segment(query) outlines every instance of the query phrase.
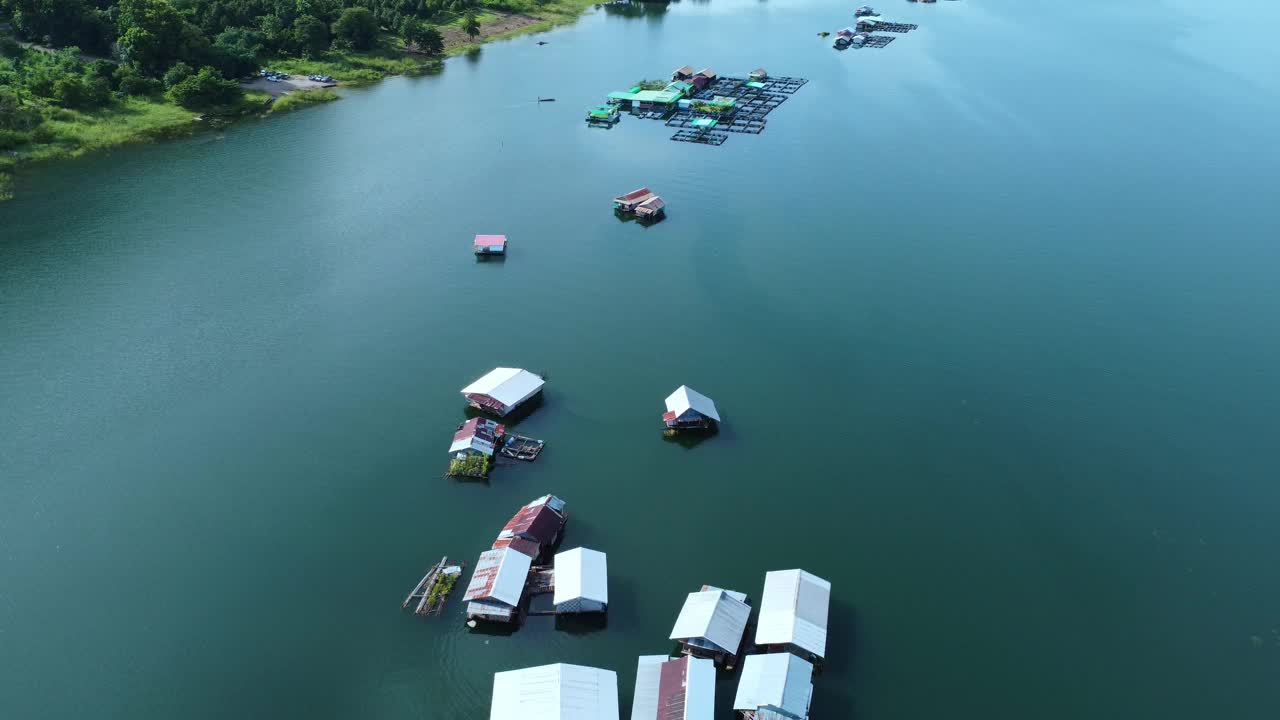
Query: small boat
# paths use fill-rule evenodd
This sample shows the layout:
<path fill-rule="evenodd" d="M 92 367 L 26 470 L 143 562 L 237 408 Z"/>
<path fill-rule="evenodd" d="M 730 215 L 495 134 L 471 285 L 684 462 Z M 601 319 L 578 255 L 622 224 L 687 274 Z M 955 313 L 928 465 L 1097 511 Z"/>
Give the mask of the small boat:
<path fill-rule="evenodd" d="M 554 102 L 557 100 L 554 98 L 545 98 L 539 97 L 537 101 L 540 103 L 543 102 Z"/>

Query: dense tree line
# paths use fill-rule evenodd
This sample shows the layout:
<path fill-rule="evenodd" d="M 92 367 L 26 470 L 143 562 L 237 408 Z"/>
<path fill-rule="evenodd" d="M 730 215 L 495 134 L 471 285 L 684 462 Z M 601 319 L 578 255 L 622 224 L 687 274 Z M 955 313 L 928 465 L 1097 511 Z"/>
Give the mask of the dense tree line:
<path fill-rule="evenodd" d="M 0 0 L 0 134 L 0 150 L 37 124 L 38 108 L 94 109 L 122 96 L 165 94 L 176 103 L 195 108 L 233 103 L 241 97 L 236 79 L 255 73 L 272 57 L 320 57 L 329 50 L 368 50 L 375 47 L 384 33 L 403 37 L 408 50 L 434 55 L 443 51 L 443 40 L 435 25 L 460 13 L 472 16 L 479 0 Z M 25 49 L 9 37 L 10 33 L 21 40 L 58 50 Z M 104 60 L 84 60 L 81 52 Z"/>

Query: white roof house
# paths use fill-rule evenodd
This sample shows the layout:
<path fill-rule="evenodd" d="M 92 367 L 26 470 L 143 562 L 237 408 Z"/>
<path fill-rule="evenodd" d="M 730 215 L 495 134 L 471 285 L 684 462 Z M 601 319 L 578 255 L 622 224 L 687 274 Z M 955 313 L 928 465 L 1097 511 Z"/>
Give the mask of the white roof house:
<path fill-rule="evenodd" d="M 677 640 L 709 649 L 722 651 L 733 655 L 737 654 L 750 614 L 750 606 L 745 603 L 745 594 L 708 587 L 688 595 L 670 635 L 670 639 Z"/>
<path fill-rule="evenodd" d="M 792 645 L 819 658 L 825 657 L 831 583 L 803 570 L 793 569 L 767 572 L 761 602 L 755 642 L 759 645 Z"/>
<path fill-rule="evenodd" d="M 711 399 L 686 386 L 682 385 L 674 392 L 666 398 L 665 403 L 668 413 L 673 413 L 676 418 L 682 417 L 690 410 L 719 422 L 720 418 L 714 403 Z"/>
<path fill-rule="evenodd" d="M 789 653 L 774 653 L 762 655 L 748 655 L 745 660 L 733 706 L 734 710 L 745 710 L 758 713 L 763 710 L 773 713 L 770 717 L 789 718 L 793 720 L 807 720 L 812 692 L 812 664 Z"/>
<path fill-rule="evenodd" d="M 555 581 L 553 600 L 558 612 L 564 612 L 604 610 L 608 602 L 607 575 L 607 559 L 604 553 L 584 548 L 575 548 L 564 552 L 557 553 L 554 559 Z"/>
<path fill-rule="evenodd" d="M 562 663 L 495 673 L 489 720 L 618 720 L 619 714 L 616 672 L 608 670 Z"/>
<path fill-rule="evenodd" d="M 483 600 L 495 600 L 513 607 L 520 603 L 532 561 L 528 555 L 504 547 L 490 550 L 481 554 L 463 599 L 464 601 Z"/>
<path fill-rule="evenodd" d="M 639 657 L 637 667 L 635 689 L 631 714 L 631 720 L 654 720 L 657 716 L 661 666 L 671 658 L 665 655 L 648 655 Z"/>
<path fill-rule="evenodd" d="M 504 368 L 500 367 L 493 370 L 462 389 L 461 393 L 472 403 L 501 415 L 505 415 L 541 391 L 545 383 L 541 377 L 525 370 L 517 368 Z"/>

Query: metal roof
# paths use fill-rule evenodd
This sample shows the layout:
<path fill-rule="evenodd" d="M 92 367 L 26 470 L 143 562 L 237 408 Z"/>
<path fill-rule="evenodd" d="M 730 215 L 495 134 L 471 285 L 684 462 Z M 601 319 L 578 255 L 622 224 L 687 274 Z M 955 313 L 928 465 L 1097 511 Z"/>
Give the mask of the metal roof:
<path fill-rule="evenodd" d="M 661 665 L 671 659 L 665 655 L 650 655 L 638 657 L 635 689 L 631 714 L 631 720 L 656 720 L 657 715 L 659 687 L 660 683 Z"/>
<path fill-rule="evenodd" d="M 661 667 L 658 695 L 657 713 L 653 716 L 654 720 L 712 720 L 714 713 L 715 689 L 715 666 L 712 660 L 685 656 L 664 663 Z"/>
<path fill-rule="evenodd" d="M 535 559 L 540 555 L 542 549 L 540 544 L 532 540 L 517 537 L 515 538 L 500 538 L 495 541 L 492 546 L 493 549 L 500 549 L 505 547 L 509 547 L 514 550 Z"/>
<path fill-rule="evenodd" d="M 495 673 L 490 715 L 490 720 L 618 720 L 619 716 L 616 672 L 608 670 L 562 663 Z"/>
<path fill-rule="evenodd" d="M 475 235 L 474 246 L 505 246 L 506 242 L 506 238 L 505 235 Z"/>
<path fill-rule="evenodd" d="M 497 434 L 503 430 L 503 426 L 491 420 L 484 418 L 473 418 L 464 423 L 455 434 L 450 449 L 451 453 L 469 449 L 478 451 L 490 456 L 494 455 L 494 450 Z"/>
<path fill-rule="evenodd" d="M 486 374 L 461 390 L 463 395 L 474 394 L 485 395 L 509 407 L 515 406 L 537 393 L 545 384 L 542 378 L 523 369 L 498 367 Z"/>
<path fill-rule="evenodd" d="M 674 640 L 704 639 L 730 654 L 737 654 L 750 614 L 750 606 L 730 592 L 715 588 L 692 593 L 688 595 L 669 637 Z"/>
<path fill-rule="evenodd" d="M 686 65 L 676 70 L 673 74 L 692 75 L 694 74 L 694 70 L 692 66 Z"/>
<path fill-rule="evenodd" d="M 776 711 L 782 716 L 801 720 L 806 720 L 812 693 L 812 664 L 789 653 L 748 655 L 742 667 L 741 678 L 733 705 L 734 710 L 755 710 L 766 708 Z"/>
<path fill-rule="evenodd" d="M 637 102 L 645 102 L 672 103 L 679 99 L 679 93 L 663 90 L 642 90 L 633 94 L 633 100 Z"/>
<path fill-rule="evenodd" d="M 719 422 L 720 418 L 714 403 L 711 399 L 686 386 L 682 385 L 666 398 L 665 403 L 668 411 L 673 412 L 678 416 L 691 409 L 703 415 L 711 418 Z"/>
<path fill-rule="evenodd" d="M 505 548 L 489 550 L 481 554 L 463 599 L 467 601 L 482 599 L 493 599 L 512 606 L 518 605 L 522 596 L 532 560 L 528 555 Z"/>
<path fill-rule="evenodd" d="M 621 202 L 626 203 L 643 201 L 646 198 L 654 195 L 648 187 L 643 187 L 616 198 L 614 202 Z"/>
<path fill-rule="evenodd" d="M 766 572 L 755 641 L 757 645 L 793 644 L 821 657 L 825 656 L 831 583 L 801 569 Z"/>
<path fill-rule="evenodd" d="M 592 600 L 608 604 L 607 581 L 607 560 L 605 554 L 594 550 L 583 548 L 575 548 L 564 552 L 557 553 L 554 558 L 555 580 L 553 603 L 558 604 L 580 598 Z"/>
<path fill-rule="evenodd" d="M 545 546 L 553 543 L 566 522 L 563 512 L 565 503 L 554 495 L 545 495 L 522 507 L 506 524 L 498 535 L 498 539 L 521 537 L 527 538 Z"/>

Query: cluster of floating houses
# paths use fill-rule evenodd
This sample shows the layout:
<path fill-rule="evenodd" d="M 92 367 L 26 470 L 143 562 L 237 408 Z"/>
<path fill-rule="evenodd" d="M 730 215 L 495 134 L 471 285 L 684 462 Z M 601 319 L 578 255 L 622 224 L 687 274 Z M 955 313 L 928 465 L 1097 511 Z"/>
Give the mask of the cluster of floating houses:
<path fill-rule="evenodd" d="M 760 134 L 766 126 L 765 117 L 808 81 L 800 78 L 770 76 L 763 68 L 754 70 L 745 77 L 722 77 L 709 67 L 696 71 L 689 65 L 674 70 L 668 83 L 646 88 L 644 82 L 627 90 L 608 93 L 605 103 L 588 109 L 586 119 L 588 125 L 610 127 L 621 120 L 623 111 L 640 118 L 660 120 L 678 130 L 671 140 L 721 145 L 730 133 Z"/>
<path fill-rule="evenodd" d="M 449 450 L 451 457 L 449 475 L 457 477 L 486 478 L 496 455 L 532 462 L 546 445 L 543 441 L 508 432 L 506 426 L 488 417 L 476 416 L 462 423 L 456 430 Z M 461 393 L 472 408 L 499 418 L 506 417 L 535 400 L 541 393 L 546 381 L 541 377 L 524 369 L 499 367 L 491 371 L 462 389 Z"/>
<path fill-rule="evenodd" d="M 645 655 L 638 658 L 630 720 L 709 720 L 713 719 L 718 667 L 730 672 L 742 660 L 733 707 L 738 720 L 808 720 L 815 676 L 825 659 L 831 583 L 801 569 L 767 572 L 753 642 L 746 642 L 752 610 L 746 594 L 709 586 L 687 596 L 669 637 L 679 643 L 679 655 Z M 489 720 L 521 720 L 532 717 L 562 720 L 619 720 L 617 673 L 611 670 L 561 663 L 495 673 Z"/>
<path fill-rule="evenodd" d="M 878 12 L 868 6 L 863 6 L 856 9 L 854 13 L 856 21 L 854 27 L 847 27 L 836 32 L 833 46 L 837 49 L 859 48 L 870 47 L 883 48 L 893 41 L 893 36 L 873 34 L 876 32 L 905 33 L 918 28 L 917 24 L 898 23 L 882 20 Z M 930 3 L 934 0 L 924 0 Z"/>

